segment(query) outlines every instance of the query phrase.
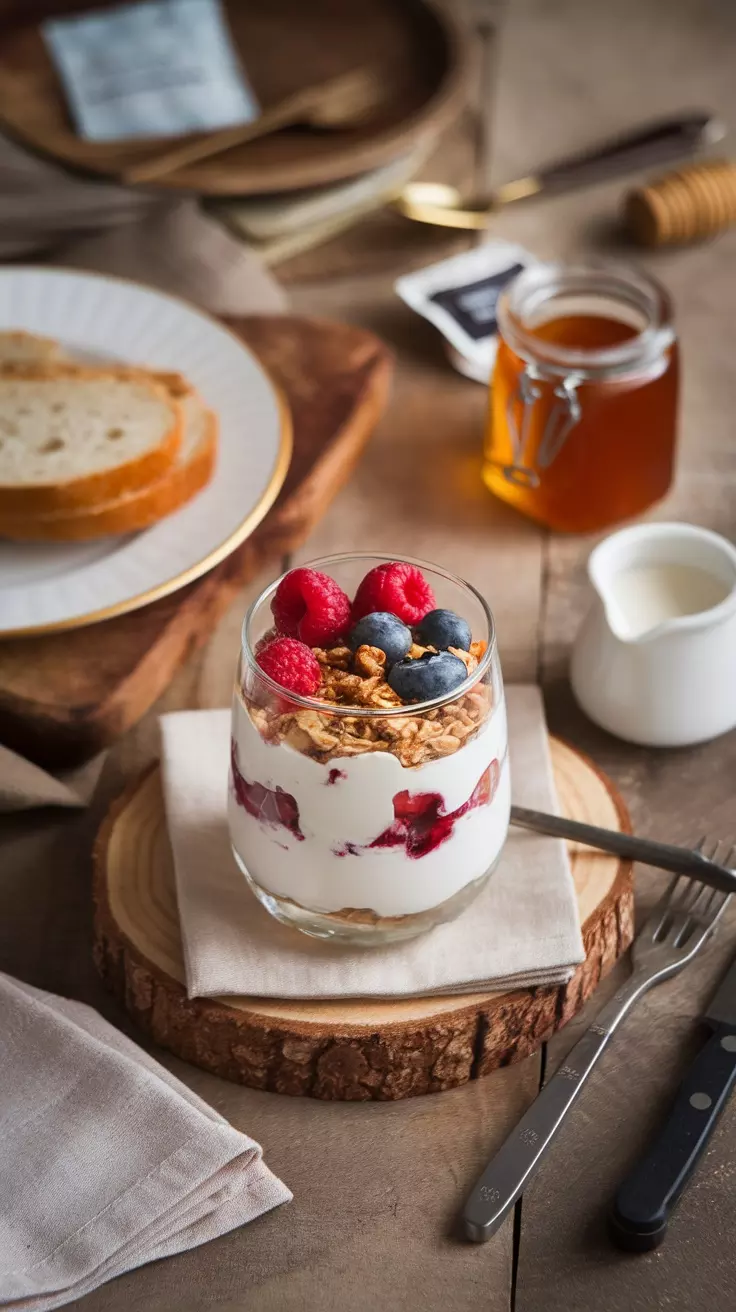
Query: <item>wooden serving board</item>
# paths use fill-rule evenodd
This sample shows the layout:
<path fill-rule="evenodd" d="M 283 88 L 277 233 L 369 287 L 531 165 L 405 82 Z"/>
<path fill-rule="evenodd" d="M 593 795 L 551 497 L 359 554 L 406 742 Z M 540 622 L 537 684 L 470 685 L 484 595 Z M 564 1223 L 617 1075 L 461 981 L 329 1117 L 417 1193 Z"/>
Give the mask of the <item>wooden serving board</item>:
<path fill-rule="evenodd" d="M 369 68 L 377 83 L 375 108 L 356 124 L 337 130 L 285 129 L 175 171 L 154 183 L 155 187 L 231 196 L 312 187 L 359 174 L 407 153 L 420 142 L 434 136 L 460 111 L 468 72 L 468 42 L 449 0 L 308 0 L 225 0 L 226 17 L 233 40 L 261 109 L 267 110 L 297 91 L 359 68 Z M 152 138 L 100 143 L 79 137 L 69 116 L 65 95 L 37 22 L 38 18 L 105 6 L 114 0 L 0 0 L 0 27 L 6 20 L 0 43 L 0 120 L 6 130 L 30 147 L 75 170 L 112 178 L 182 138 Z"/>
<path fill-rule="evenodd" d="M 570 853 L 587 958 L 567 985 L 451 997 L 386 1000 L 282 1001 L 243 997 L 188 1000 L 173 874 L 158 768 L 154 766 L 114 803 L 96 843 L 94 957 L 101 976 L 139 1026 L 157 1043 L 180 1057 L 228 1079 L 264 1090 L 331 1100 L 391 1100 L 448 1089 L 528 1055 L 577 1012 L 632 939 L 633 928 L 633 884 L 630 863 L 571 845 Z M 569 745 L 551 739 L 555 780 L 563 813 L 612 828 L 629 829 L 627 812 L 611 781 Z"/>
<path fill-rule="evenodd" d="M 0 642 L 0 742 L 48 768 L 74 764 L 102 748 L 134 724 L 162 692 L 185 657 L 205 640 L 237 591 L 268 562 L 301 545 L 349 475 L 385 405 L 392 368 L 390 353 L 372 333 L 346 325 L 304 318 L 268 316 L 226 321 L 257 354 L 286 393 L 292 413 L 294 452 L 285 484 L 272 510 L 251 537 L 210 573 L 175 593 L 147 607 L 97 625 L 64 633 Z"/>

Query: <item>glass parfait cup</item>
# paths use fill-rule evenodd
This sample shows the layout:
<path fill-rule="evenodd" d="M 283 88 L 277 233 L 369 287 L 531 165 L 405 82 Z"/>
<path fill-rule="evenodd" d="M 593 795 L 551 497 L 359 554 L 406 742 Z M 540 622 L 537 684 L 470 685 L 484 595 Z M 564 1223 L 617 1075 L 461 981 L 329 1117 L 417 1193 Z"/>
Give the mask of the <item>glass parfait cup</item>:
<path fill-rule="evenodd" d="M 398 705 L 371 647 L 354 655 L 344 646 L 316 654 L 323 668 L 323 687 L 314 698 L 288 693 L 258 667 L 258 645 L 273 635 L 271 601 L 280 579 L 268 586 L 245 616 L 233 706 L 228 811 L 231 842 L 236 861 L 255 896 L 275 918 L 312 936 L 368 946 L 409 939 L 459 915 L 479 893 L 498 863 L 509 830 L 510 792 L 505 702 L 492 613 L 483 597 L 468 583 L 438 567 L 404 557 L 400 559 L 420 568 L 435 592 L 436 606 L 452 610 L 467 620 L 474 641 L 465 661 L 469 676 L 449 694 L 419 703 Z M 358 552 L 318 559 L 308 565 L 329 575 L 352 597 L 365 573 L 389 558 Z"/>

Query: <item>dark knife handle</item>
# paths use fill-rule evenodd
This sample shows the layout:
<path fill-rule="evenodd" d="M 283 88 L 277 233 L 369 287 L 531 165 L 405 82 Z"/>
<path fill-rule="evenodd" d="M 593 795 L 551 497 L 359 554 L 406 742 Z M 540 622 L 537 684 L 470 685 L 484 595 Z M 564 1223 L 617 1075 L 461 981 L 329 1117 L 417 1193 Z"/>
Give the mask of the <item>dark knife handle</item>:
<path fill-rule="evenodd" d="M 705 112 L 692 112 L 652 123 L 641 129 L 619 136 L 588 151 L 557 162 L 539 171 L 537 176 L 545 191 L 565 190 L 577 186 L 601 181 L 627 173 L 672 161 L 694 154 L 723 137 L 724 129 L 714 116 Z"/>
<path fill-rule="evenodd" d="M 665 1237 L 669 1217 L 698 1161 L 736 1080 L 736 1031 L 719 1028 L 701 1050 L 681 1085 L 669 1116 L 646 1154 L 618 1189 L 610 1218 L 611 1234 L 617 1245 L 630 1251 L 644 1252 L 657 1247 Z"/>

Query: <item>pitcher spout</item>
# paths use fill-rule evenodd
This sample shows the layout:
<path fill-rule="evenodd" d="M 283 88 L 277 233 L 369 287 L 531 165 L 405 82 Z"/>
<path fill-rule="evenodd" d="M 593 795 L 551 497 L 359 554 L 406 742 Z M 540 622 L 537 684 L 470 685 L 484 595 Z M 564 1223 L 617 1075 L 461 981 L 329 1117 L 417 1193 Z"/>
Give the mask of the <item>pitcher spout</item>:
<path fill-rule="evenodd" d="M 706 631 L 734 618 L 736 614 L 736 547 L 716 534 L 692 525 L 673 523 L 640 525 L 618 533 L 602 542 L 591 554 L 588 567 L 590 581 L 600 600 L 610 632 L 622 644 L 643 644 L 666 638 L 682 631 Z"/>

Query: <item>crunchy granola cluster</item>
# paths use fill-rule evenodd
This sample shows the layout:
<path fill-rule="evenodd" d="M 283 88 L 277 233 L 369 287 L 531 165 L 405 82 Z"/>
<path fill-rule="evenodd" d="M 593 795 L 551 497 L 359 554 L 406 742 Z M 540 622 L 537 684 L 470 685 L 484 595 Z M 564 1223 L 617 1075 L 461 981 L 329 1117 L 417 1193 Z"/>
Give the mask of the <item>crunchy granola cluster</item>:
<path fill-rule="evenodd" d="M 476 733 L 491 711 L 491 688 L 480 683 L 456 700 L 421 715 L 413 714 L 409 704 L 404 715 L 365 717 L 360 709 L 387 710 L 402 706 L 401 699 L 386 681 L 386 657 L 377 647 L 361 646 L 355 654 L 346 646 L 329 649 L 312 649 L 322 671 L 322 682 L 317 697 L 322 701 L 355 708 L 356 715 L 332 715 L 329 710 L 285 709 L 248 702 L 249 713 L 262 736 L 272 744 L 283 742 L 323 763 L 335 758 L 358 755 L 374 751 L 391 752 L 408 768 L 454 753 Z M 462 659 L 471 675 L 485 650 L 485 643 L 473 643 L 469 652 L 451 648 L 452 654 Z M 414 644 L 409 655 L 415 659 L 429 649 Z"/>

